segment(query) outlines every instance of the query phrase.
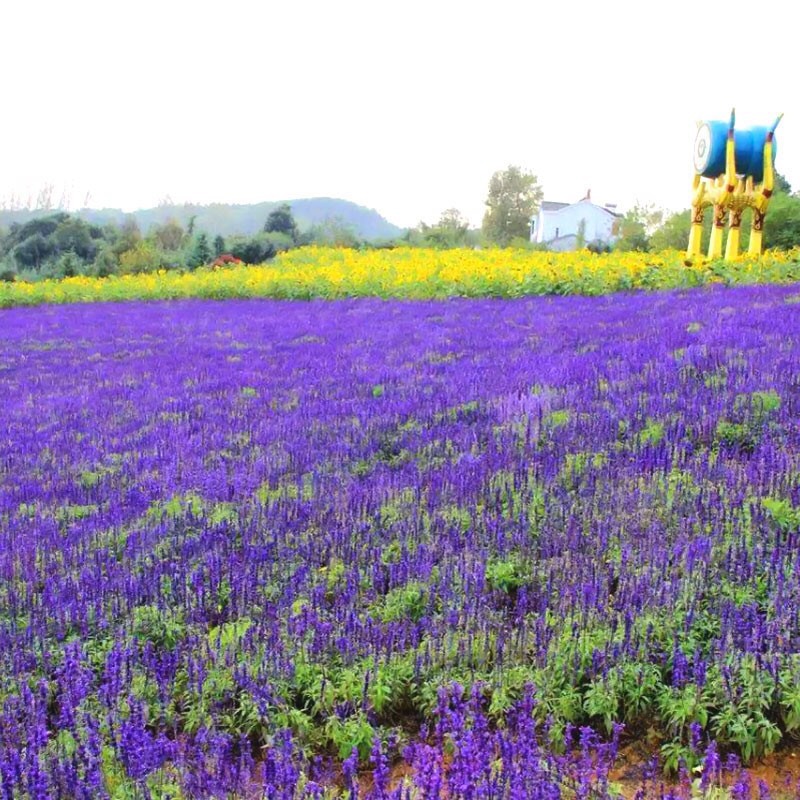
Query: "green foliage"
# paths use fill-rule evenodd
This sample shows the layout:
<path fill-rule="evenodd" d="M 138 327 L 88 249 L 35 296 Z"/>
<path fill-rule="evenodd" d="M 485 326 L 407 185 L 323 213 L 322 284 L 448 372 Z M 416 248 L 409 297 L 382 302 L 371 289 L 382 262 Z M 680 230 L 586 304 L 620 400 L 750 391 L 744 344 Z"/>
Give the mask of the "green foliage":
<path fill-rule="evenodd" d="M 428 593 L 426 585 L 417 581 L 411 581 L 403 586 L 390 590 L 383 599 L 382 603 L 375 607 L 375 614 L 384 622 L 395 622 L 406 619 L 417 622 L 424 616 L 428 603 Z"/>
<path fill-rule="evenodd" d="M 681 689 L 667 686 L 662 687 L 656 701 L 657 710 L 660 717 L 666 725 L 668 730 L 674 737 L 685 739 L 690 725 L 695 722 L 705 729 L 709 719 L 710 700 L 705 692 L 691 683 Z"/>
<path fill-rule="evenodd" d="M 773 390 L 759 391 L 754 392 L 749 395 L 740 395 L 736 398 L 735 405 L 736 408 L 744 408 L 750 411 L 757 421 L 761 421 L 765 419 L 772 413 L 778 410 L 781 405 L 781 399 L 777 392 Z"/>
<path fill-rule="evenodd" d="M 776 681 L 769 673 L 758 665 L 755 656 L 748 654 L 741 659 L 733 675 L 736 691 L 735 696 L 726 699 L 712 719 L 713 732 L 720 744 L 734 745 L 740 752 L 745 763 L 773 752 L 782 737 L 777 723 L 769 718 L 775 701 Z"/>
<path fill-rule="evenodd" d="M 660 224 L 663 217 L 663 212 L 653 206 L 647 206 L 636 203 L 623 217 L 617 221 L 615 232 L 618 238 L 615 243 L 615 249 L 621 251 L 649 251 L 651 247 L 650 236 Z"/>
<path fill-rule="evenodd" d="M 762 499 L 762 505 L 772 520 L 782 532 L 787 533 L 800 527 L 800 509 L 793 506 L 788 500 L 770 497 Z"/>
<path fill-rule="evenodd" d="M 365 714 L 360 713 L 342 720 L 333 714 L 325 724 L 325 732 L 328 739 L 335 749 L 340 759 L 347 759 L 355 749 L 360 759 L 365 762 L 367 761 L 376 733 Z"/>
<path fill-rule="evenodd" d="M 212 259 L 212 253 L 206 232 L 202 232 L 197 235 L 188 263 L 190 267 L 195 268 L 209 263 Z"/>
<path fill-rule="evenodd" d="M 362 240 L 354 227 L 343 218 L 339 216 L 332 216 L 318 223 L 314 224 L 306 234 L 302 234 L 299 238 L 298 243 L 312 243 L 325 246 L 354 248 L 362 245 Z"/>
<path fill-rule="evenodd" d="M 193 492 L 188 492 L 184 494 L 177 494 L 162 502 L 157 501 L 151 504 L 146 513 L 147 518 L 154 521 L 158 521 L 162 519 L 175 520 L 189 516 L 198 517 L 203 513 L 205 504 L 201 496 Z"/>
<path fill-rule="evenodd" d="M 586 220 L 582 218 L 578 225 L 576 236 L 576 249 L 581 250 L 585 248 L 587 243 L 586 240 Z"/>
<path fill-rule="evenodd" d="M 244 617 L 235 621 L 223 623 L 222 625 L 212 627 L 208 634 L 208 640 L 215 652 L 220 653 L 232 652 L 243 638 L 252 625 L 252 621 L 248 618 Z"/>
<path fill-rule="evenodd" d="M 691 223 L 691 212 L 689 209 L 669 215 L 664 221 L 653 233 L 650 239 L 649 244 L 654 251 L 670 249 L 685 251 L 688 247 L 689 234 Z M 711 215 L 707 215 L 709 220 L 704 224 L 710 231 L 711 221 Z"/>
<path fill-rule="evenodd" d="M 649 238 L 649 249 L 656 252 L 670 249 L 685 252 L 687 248 L 691 223 L 691 209 L 686 209 L 669 216 L 654 230 Z M 745 252 L 749 244 L 750 224 L 750 211 L 746 209 L 743 216 L 740 237 L 740 248 Z M 704 216 L 702 231 L 702 252 L 706 250 L 710 236 L 713 218 L 713 213 L 707 212 Z"/>
<path fill-rule="evenodd" d="M 119 256 L 137 246 L 142 240 L 142 235 L 138 224 L 135 217 L 128 215 L 118 227 L 112 226 L 109 227 L 107 237 L 113 244 L 113 248 L 116 255 Z"/>
<path fill-rule="evenodd" d="M 605 253 L 609 253 L 613 250 L 610 243 L 599 240 L 595 240 L 590 242 L 586 245 L 586 249 L 590 252 L 597 254 Z"/>
<path fill-rule="evenodd" d="M 758 432 L 754 430 L 751 425 L 744 423 L 738 423 L 727 420 L 720 420 L 716 426 L 715 437 L 717 442 L 725 445 L 731 448 L 740 450 L 747 453 L 752 453 L 757 445 L 759 437 Z"/>
<path fill-rule="evenodd" d="M 95 504 L 65 504 L 57 508 L 55 514 L 56 519 L 61 523 L 69 523 L 85 519 L 97 513 L 100 507 Z"/>
<path fill-rule="evenodd" d="M 491 588 L 509 594 L 528 584 L 531 580 L 529 568 L 519 556 L 512 555 L 507 557 L 490 559 L 487 564 L 486 571 L 486 581 Z"/>
<path fill-rule="evenodd" d="M 431 226 L 421 221 L 416 231 L 416 235 L 409 233 L 409 242 L 413 239 L 415 244 L 439 248 L 450 248 L 463 246 L 468 243 L 469 235 L 469 223 L 461 214 L 458 209 L 453 208 L 443 211 L 437 223 Z"/>
<path fill-rule="evenodd" d="M 543 191 L 535 175 L 516 166 L 511 165 L 504 170 L 495 172 L 489 183 L 488 195 L 485 203 L 487 207 L 482 228 L 487 240 L 501 246 L 506 246 L 516 237 L 529 239 L 530 221 L 541 203 Z"/>
<path fill-rule="evenodd" d="M 181 225 L 174 219 L 170 219 L 161 225 L 155 226 L 152 232 L 152 236 L 161 249 L 168 252 L 176 251 L 182 248 L 186 239 L 186 233 Z"/>
<path fill-rule="evenodd" d="M 668 775 L 674 775 L 678 774 L 683 764 L 690 772 L 694 770 L 701 764 L 702 758 L 700 753 L 689 745 L 679 740 L 671 740 L 662 745 L 660 752 L 664 772 Z"/>
<path fill-rule="evenodd" d="M 289 204 L 283 203 L 270 212 L 265 223 L 264 228 L 264 233 L 279 233 L 284 234 L 290 237 L 292 241 L 297 241 L 298 235 L 298 229 Z"/>
<path fill-rule="evenodd" d="M 238 237 L 232 238 L 229 244 L 230 253 L 244 263 L 252 265 L 262 263 L 274 257 L 277 253 L 275 246 L 266 235 L 262 235 L 249 238 Z"/>
<path fill-rule="evenodd" d="M 800 197 L 781 193 L 777 193 L 770 202 L 765 221 L 763 239 L 764 246 L 768 248 L 787 249 L 800 245 Z"/>
<path fill-rule="evenodd" d="M 648 419 L 645 426 L 639 435 L 639 442 L 641 446 L 652 445 L 657 445 L 664 439 L 664 427 L 663 423 L 652 419 Z"/>
<path fill-rule="evenodd" d="M 165 263 L 165 258 L 162 252 L 151 241 L 141 240 L 130 249 L 124 251 L 119 257 L 119 274 L 138 274 L 154 272 L 163 267 Z"/>
<path fill-rule="evenodd" d="M 119 267 L 119 259 L 112 247 L 106 244 L 99 249 L 94 261 L 86 270 L 87 274 L 97 277 L 107 277 L 117 272 Z"/>
<path fill-rule="evenodd" d="M 31 268 L 37 271 L 41 269 L 45 261 L 58 252 L 55 243 L 49 238 L 47 238 L 40 233 L 34 233 L 14 248 L 13 255 L 20 267 L 25 268 Z"/>
<path fill-rule="evenodd" d="M 143 605 L 133 609 L 132 635 L 140 643 L 148 642 L 158 649 L 172 650 L 185 635 L 186 631 L 184 624 L 175 611 L 171 613 L 154 605 Z"/>
<path fill-rule="evenodd" d="M 601 718 L 607 733 L 611 733 L 615 722 L 619 717 L 620 703 L 615 686 L 611 681 L 604 679 L 596 679 L 589 684 L 584 694 L 584 709 L 590 717 L 597 717 Z"/>
<path fill-rule="evenodd" d="M 562 409 L 548 413 L 543 419 L 543 425 L 548 428 L 555 429 L 566 426 L 569 423 L 571 416 L 569 409 Z"/>

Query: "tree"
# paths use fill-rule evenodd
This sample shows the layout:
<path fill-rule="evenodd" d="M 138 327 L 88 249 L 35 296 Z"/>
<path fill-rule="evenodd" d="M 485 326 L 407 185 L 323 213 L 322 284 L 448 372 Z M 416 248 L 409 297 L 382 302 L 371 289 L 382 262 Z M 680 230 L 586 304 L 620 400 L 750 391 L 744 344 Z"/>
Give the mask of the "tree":
<path fill-rule="evenodd" d="M 576 250 L 583 250 L 586 246 L 587 242 L 586 241 L 586 221 L 583 217 L 578 224 L 576 239 Z"/>
<path fill-rule="evenodd" d="M 285 203 L 276 207 L 268 216 L 264 228 L 264 233 L 282 233 L 290 236 L 293 241 L 297 241 L 298 231 L 296 222 L 292 214 L 290 205 Z"/>
<path fill-rule="evenodd" d="M 56 252 L 56 247 L 51 238 L 44 236 L 38 232 L 33 235 L 28 237 L 14 249 L 14 256 L 18 264 L 24 268 L 32 268 L 38 271 L 41 267 L 43 262 Z"/>
<path fill-rule="evenodd" d="M 215 256 L 219 257 L 221 255 L 225 252 L 225 241 L 222 235 L 218 235 L 215 237 L 213 245 L 214 251 Z"/>
<path fill-rule="evenodd" d="M 800 197 L 782 193 L 777 193 L 771 201 L 769 205 L 764 226 L 764 244 L 765 248 L 788 249 L 800 245 Z"/>
<path fill-rule="evenodd" d="M 189 266 L 195 268 L 207 264 L 211 260 L 212 252 L 208 241 L 208 237 L 206 233 L 202 232 L 197 236 L 189 261 Z"/>
<path fill-rule="evenodd" d="M 614 249 L 625 251 L 648 251 L 651 247 L 650 237 L 661 224 L 663 219 L 663 211 L 652 205 L 644 205 L 637 203 L 619 220 L 615 224 L 614 234 L 618 237 Z"/>
<path fill-rule="evenodd" d="M 166 251 L 177 251 L 182 247 L 186 236 L 185 232 L 180 223 L 173 218 L 169 220 L 162 225 L 156 227 L 152 233 L 161 248 Z"/>
<path fill-rule="evenodd" d="M 60 224 L 53 236 L 59 251 L 64 252 L 70 251 L 84 261 L 92 261 L 97 253 L 97 246 L 91 235 L 89 225 L 77 218 L 70 218 Z"/>
<path fill-rule="evenodd" d="M 654 251 L 672 249 L 684 251 L 687 249 L 691 222 L 691 211 L 687 209 L 669 216 L 650 238 L 649 244 Z M 704 220 L 704 239 L 708 238 L 705 234 L 705 228 L 710 229 L 712 214 L 706 212 Z"/>
<path fill-rule="evenodd" d="M 544 194 L 535 175 L 516 166 L 510 165 L 506 170 L 495 172 L 489 183 L 488 195 L 485 202 L 487 209 L 483 221 L 483 232 L 488 240 L 502 246 L 508 245 L 512 239 L 520 237 L 529 238 L 530 221 L 538 209 Z"/>
<path fill-rule="evenodd" d="M 353 226 L 349 224 L 340 216 L 327 217 L 320 223 L 314 225 L 301 239 L 301 243 L 307 239 L 309 243 L 314 243 L 334 247 L 354 248 L 359 246 L 360 240 Z"/>
<path fill-rule="evenodd" d="M 142 240 L 142 235 L 135 217 L 129 214 L 125 219 L 117 231 L 113 247 L 115 254 L 119 257 L 126 251 L 134 249 Z"/>
<path fill-rule="evenodd" d="M 276 250 L 273 244 L 267 240 L 262 240 L 257 237 L 238 239 L 230 243 L 230 253 L 245 264 L 253 265 L 262 263 L 267 260 L 272 258 L 276 255 Z"/>
<path fill-rule="evenodd" d="M 421 222 L 419 226 L 419 234 L 424 244 L 436 247 L 448 248 L 457 247 L 465 245 L 468 237 L 469 227 L 468 220 L 462 215 L 458 209 L 450 208 L 442 212 L 438 221 L 433 227 Z"/>
<path fill-rule="evenodd" d="M 792 188 L 788 180 L 780 173 L 776 172 L 774 182 L 774 191 L 777 193 L 792 194 Z"/>
<path fill-rule="evenodd" d="M 119 273 L 124 274 L 136 274 L 152 272 L 157 270 L 163 266 L 163 256 L 154 243 L 148 240 L 141 240 L 132 247 L 123 252 L 119 257 Z"/>

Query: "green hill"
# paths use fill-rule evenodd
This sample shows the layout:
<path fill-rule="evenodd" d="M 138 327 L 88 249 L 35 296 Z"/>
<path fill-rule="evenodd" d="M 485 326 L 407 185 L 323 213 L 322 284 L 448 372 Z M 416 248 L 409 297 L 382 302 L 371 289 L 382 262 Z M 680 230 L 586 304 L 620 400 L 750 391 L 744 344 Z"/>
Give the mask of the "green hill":
<path fill-rule="evenodd" d="M 120 223 L 132 215 L 144 233 L 153 226 L 174 218 L 186 228 L 191 218 L 195 216 L 195 230 L 202 230 L 212 235 L 252 234 L 261 231 L 270 212 L 280 202 L 262 202 L 255 204 L 222 204 L 198 205 L 194 204 L 166 205 L 126 213 L 119 209 L 82 209 L 72 213 L 94 224 Z M 359 237 L 366 240 L 389 239 L 403 234 L 403 229 L 389 222 L 376 211 L 345 200 L 330 198 L 308 198 L 287 201 L 301 230 L 335 219 L 352 228 Z M 9 227 L 13 222 L 22 223 L 55 212 L 51 210 L 0 210 L 0 227 Z"/>

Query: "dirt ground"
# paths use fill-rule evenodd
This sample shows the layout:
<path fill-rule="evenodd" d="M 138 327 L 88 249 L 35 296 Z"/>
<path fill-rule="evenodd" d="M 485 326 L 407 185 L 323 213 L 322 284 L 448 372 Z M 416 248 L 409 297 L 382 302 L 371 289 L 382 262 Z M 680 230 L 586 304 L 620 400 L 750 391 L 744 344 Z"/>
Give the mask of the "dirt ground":
<path fill-rule="evenodd" d="M 800 742 L 796 748 L 786 748 L 753 763 L 746 769 L 750 776 L 754 792 L 757 793 L 759 782 L 763 781 L 767 786 L 772 798 L 795 798 L 800 788 Z M 653 752 L 642 742 L 628 744 L 622 748 L 616 765 L 609 775 L 609 780 L 618 785 L 625 800 L 632 800 L 641 786 L 641 769 L 644 762 Z M 413 775 L 413 768 L 405 762 L 397 762 L 391 769 L 390 787 L 395 788 Z M 372 790 L 372 775 L 366 772 L 360 782 L 361 797 Z M 651 789 L 662 786 L 666 789 L 677 786 L 677 780 L 660 776 Z"/>

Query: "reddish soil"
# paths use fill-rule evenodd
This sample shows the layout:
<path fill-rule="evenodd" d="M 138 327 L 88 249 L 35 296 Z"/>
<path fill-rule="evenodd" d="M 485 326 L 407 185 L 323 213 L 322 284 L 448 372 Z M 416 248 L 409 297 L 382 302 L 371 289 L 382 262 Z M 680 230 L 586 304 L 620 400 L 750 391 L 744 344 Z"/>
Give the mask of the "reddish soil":
<path fill-rule="evenodd" d="M 800 742 L 796 749 L 792 748 L 785 749 L 752 763 L 747 769 L 755 793 L 761 780 L 766 784 L 773 798 L 796 798 L 800 784 Z M 652 755 L 652 749 L 648 747 L 645 741 L 630 743 L 621 749 L 617 764 L 610 774 L 608 779 L 619 786 L 625 800 L 632 800 L 641 786 L 641 769 L 646 759 Z M 391 768 L 390 787 L 395 788 L 413 775 L 413 769 L 405 762 L 398 762 Z M 373 789 L 372 775 L 368 772 L 361 777 L 360 783 L 361 797 Z M 660 776 L 655 783 L 657 788 L 660 784 L 666 788 L 677 787 L 678 781 Z"/>

